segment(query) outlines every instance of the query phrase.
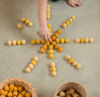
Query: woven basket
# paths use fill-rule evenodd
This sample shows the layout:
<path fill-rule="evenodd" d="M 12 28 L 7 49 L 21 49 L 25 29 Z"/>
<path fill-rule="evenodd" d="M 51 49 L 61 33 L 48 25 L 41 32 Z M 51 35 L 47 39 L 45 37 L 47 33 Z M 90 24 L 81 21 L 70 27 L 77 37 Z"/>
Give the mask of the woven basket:
<path fill-rule="evenodd" d="M 30 92 L 32 95 L 32 97 L 37 97 L 37 94 L 35 88 L 31 85 L 33 84 L 31 84 L 27 81 L 20 78 L 10 78 L 12 79 L 8 79 L 4 80 L 1 84 L 0 82 L 0 89 L 3 89 L 4 85 L 8 85 L 8 84 L 12 83 L 18 86 L 19 85 L 23 86 L 24 87 L 26 91 Z"/>
<path fill-rule="evenodd" d="M 58 87 L 54 95 L 54 97 L 56 97 L 59 92 L 63 90 L 67 90 L 73 88 L 77 91 L 76 92 L 80 94 L 81 96 L 82 97 L 88 97 L 87 93 L 85 89 L 82 85 L 75 82 L 67 82 Z"/>

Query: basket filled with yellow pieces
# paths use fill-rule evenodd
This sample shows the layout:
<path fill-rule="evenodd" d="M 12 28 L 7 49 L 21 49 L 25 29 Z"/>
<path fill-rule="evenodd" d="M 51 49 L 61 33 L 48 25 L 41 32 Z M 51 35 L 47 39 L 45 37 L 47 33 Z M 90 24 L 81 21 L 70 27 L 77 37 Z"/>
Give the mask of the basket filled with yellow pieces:
<path fill-rule="evenodd" d="M 20 78 L 10 78 L 12 79 L 8 79 L 4 80 L 1 84 L 0 82 L 0 97 L 37 97 L 37 94 L 35 89 L 32 84 L 31 84 L 27 81 Z"/>

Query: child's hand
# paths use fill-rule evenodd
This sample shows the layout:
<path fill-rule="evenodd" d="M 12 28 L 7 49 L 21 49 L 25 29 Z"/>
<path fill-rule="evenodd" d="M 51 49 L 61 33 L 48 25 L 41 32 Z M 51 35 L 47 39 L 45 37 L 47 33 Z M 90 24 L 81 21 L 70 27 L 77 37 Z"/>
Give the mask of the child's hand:
<path fill-rule="evenodd" d="M 43 26 L 40 26 L 40 35 L 45 41 L 49 41 L 50 39 L 49 30 L 47 26 L 47 25 Z"/>
<path fill-rule="evenodd" d="M 68 0 L 68 2 L 70 5 L 74 7 L 82 5 L 82 0 Z"/>

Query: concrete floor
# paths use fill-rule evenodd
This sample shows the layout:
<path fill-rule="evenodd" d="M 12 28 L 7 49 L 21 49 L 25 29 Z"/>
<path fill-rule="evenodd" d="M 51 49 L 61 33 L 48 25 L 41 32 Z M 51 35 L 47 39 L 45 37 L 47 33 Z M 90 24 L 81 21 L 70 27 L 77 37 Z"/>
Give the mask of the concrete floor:
<path fill-rule="evenodd" d="M 68 44 L 60 44 L 61 48 L 62 46 L 64 50 L 61 54 L 56 51 L 54 51 L 55 58 L 51 60 L 48 57 L 48 53 L 42 54 L 39 53 L 39 49 L 42 47 L 42 43 L 41 45 L 33 45 L 30 43 L 31 39 L 36 39 L 40 38 L 38 34 L 39 28 L 38 22 L 37 7 L 37 0 L 1 0 L 0 5 L 0 82 L 1 82 L 6 79 L 15 77 L 19 77 L 24 79 L 32 83 L 36 90 L 38 95 L 38 97 L 53 97 L 55 91 L 59 85 L 67 81 L 75 81 L 83 85 L 86 89 L 88 93 L 89 97 L 100 97 L 100 63 L 100 42 L 100 9 L 100 0 L 83 0 L 83 3 L 81 7 L 74 8 L 68 5 L 64 0 L 54 3 L 50 1 L 48 2 L 51 6 L 51 19 L 47 21 L 52 25 L 53 34 L 57 29 L 61 29 L 62 34 L 58 37 L 60 38 L 64 38 L 68 37 L 70 39 L 70 43 Z M 64 58 L 68 54 L 75 60 L 82 65 L 82 69 L 81 70 L 77 70 L 68 63 Z M 22 30 L 18 30 L 16 26 L 20 22 L 20 18 L 23 17 L 23 16 L 33 22 L 33 27 L 30 28 L 24 24 L 21 25 L 23 25 L 23 29 Z M 29 73 L 28 74 L 23 71 L 25 68 L 31 61 L 34 56 L 38 56 L 39 60 L 33 70 Z M 5 44 L 8 40 L 17 40 L 19 39 L 25 39 L 27 42 L 27 44 L 23 46 L 10 46 L 10 47 Z M 95 41 L 91 44 L 76 44 L 72 41 L 77 38 L 81 38 L 82 37 L 84 38 L 89 37 L 93 37 Z M 77 16 L 76 17 L 76 20 L 65 29 L 61 28 L 61 24 L 70 17 L 73 15 Z M 50 74 L 50 69 L 49 65 L 52 61 L 56 63 L 57 72 L 57 76 L 53 78 Z"/>

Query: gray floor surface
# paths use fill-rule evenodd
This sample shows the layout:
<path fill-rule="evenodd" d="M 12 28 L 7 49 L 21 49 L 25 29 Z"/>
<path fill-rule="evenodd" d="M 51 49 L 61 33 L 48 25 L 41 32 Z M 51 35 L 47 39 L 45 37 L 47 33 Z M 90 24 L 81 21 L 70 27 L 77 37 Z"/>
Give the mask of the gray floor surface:
<path fill-rule="evenodd" d="M 83 85 L 86 89 L 88 93 L 89 97 L 100 97 L 100 43 L 100 0 L 83 0 L 83 3 L 81 7 L 74 8 L 68 5 L 64 0 L 54 3 L 50 1 L 48 2 L 51 6 L 51 19 L 47 21 L 52 25 L 53 34 L 57 29 L 61 29 L 62 32 L 59 38 L 69 38 L 71 43 L 67 44 L 60 44 L 60 46 L 64 48 L 62 53 L 58 53 L 58 52 L 54 50 L 54 52 L 55 58 L 51 60 L 48 58 L 47 50 L 45 54 L 40 54 L 39 51 L 43 44 L 39 45 L 33 45 L 30 43 L 31 39 L 36 39 L 40 38 L 38 34 L 39 28 L 37 10 L 37 0 L 1 0 L 0 5 L 0 82 L 1 82 L 6 79 L 16 77 L 22 78 L 32 83 L 36 90 L 37 91 L 38 97 L 53 97 L 55 91 L 59 85 L 67 81 L 74 81 L 79 83 Z M 67 62 L 64 58 L 68 54 L 75 60 L 82 65 L 82 69 L 81 70 L 77 70 Z M 29 73 L 28 74 L 23 71 L 25 68 L 31 61 L 34 56 L 38 56 L 39 60 L 33 70 Z M 22 22 L 23 28 L 22 30 L 18 30 L 16 26 L 20 22 L 20 18 L 23 17 L 23 16 L 33 22 L 33 27 L 30 28 L 23 23 Z M 77 38 L 83 38 L 81 37 L 85 38 L 88 37 L 88 38 L 93 37 L 95 41 L 91 44 L 76 44 L 72 41 Z M 17 40 L 20 39 L 25 39 L 27 42 L 27 44 L 23 46 L 7 46 L 6 43 L 9 40 Z M 73 15 L 77 16 L 76 17 L 76 20 L 65 29 L 61 28 L 61 24 L 70 17 Z M 57 70 L 57 76 L 53 78 L 50 74 L 50 68 L 49 66 L 50 62 L 55 62 Z"/>

